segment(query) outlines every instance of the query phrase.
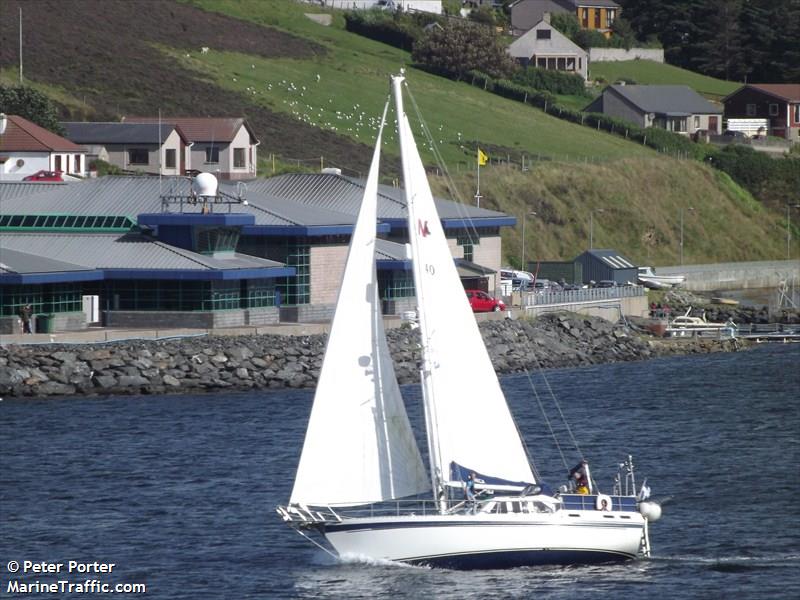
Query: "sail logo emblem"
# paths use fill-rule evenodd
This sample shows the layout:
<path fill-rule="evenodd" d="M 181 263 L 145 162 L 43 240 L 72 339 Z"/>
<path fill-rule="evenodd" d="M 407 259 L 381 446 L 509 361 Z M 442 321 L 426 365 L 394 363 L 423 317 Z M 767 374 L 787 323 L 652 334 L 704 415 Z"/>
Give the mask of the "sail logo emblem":
<path fill-rule="evenodd" d="M 429 231 L 427 220 L 423 223 L 422 219 L 418 219 L 418 225 L 419 233 L 423 236 L 421 237 L 426 237 L 431 234 L 430 233 L 430 229 Z"/>

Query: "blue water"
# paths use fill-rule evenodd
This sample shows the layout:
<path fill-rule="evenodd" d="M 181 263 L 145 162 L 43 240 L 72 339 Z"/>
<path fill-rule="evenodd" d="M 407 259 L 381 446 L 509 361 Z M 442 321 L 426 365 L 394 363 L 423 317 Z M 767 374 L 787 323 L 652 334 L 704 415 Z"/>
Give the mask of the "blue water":
<path fill-rule="evenodd" d="M 769 598 L 786 596 L 800 568 L 797 527 L 800 510 L 800 411 L 800 345 L 767 345 L 752 351 L 550 371 L 546 375 L 600 484 L 609 484 L 618 462 L 631 453 L 657 497 L 666 498 L 663 519 L 652 526 L 653 559 L 613 566 L 532 568 L 498 571 L 454 572 L 389 564 L 338 563 L 283 526 L 273 508 L 288 499 L 312 396 L 310 391 L 98 399 L 3 400 L 0 436 L 0 596 L 6 596 L 9 580 L 39 582 L 98 580 L 105 583 L 146 583 L 146 598 L 512 598 L 549 597 Z M 553 484 L 562 483 L 566 473 L 524 376 L 504 377 L 503 384 L 541 475 Z M 11 560 L 117 563 L 111 574 L 10 575 L 6 564 Z M 418 421 L 418 391 L 411 386 L 404 390 Z M 563 431 L 562 448 L 570 461 L 578 461 Z M 533 379 L 544 400 L 547 392 L 538 374 Z"/>

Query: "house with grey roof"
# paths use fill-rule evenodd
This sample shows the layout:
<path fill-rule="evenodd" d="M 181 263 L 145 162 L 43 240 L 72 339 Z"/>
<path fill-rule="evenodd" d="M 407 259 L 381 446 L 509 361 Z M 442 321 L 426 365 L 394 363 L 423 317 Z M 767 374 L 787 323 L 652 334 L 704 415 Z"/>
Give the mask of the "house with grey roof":
<path fill-rule="evenodd" d="M 332 316 L 353 229 L 364 192 L 365 182 L 335 174 L 291 174 L 249 182 L 246 190 L 230 182 L 221 182 L 215 196 L 197 196 L 188 178 L 105 177 L 64 185 L 43 187 L 39 193 L 20 183 L 0 184 L 4 200 L 0 205 L 0 330 L 12 330 L 20 305 L 31 304 L 37 314 L 57 314 L 56 327 L 87 326 L 80 313 L 84 295 L 97 299 L 104 324 L 129 327 L 178 326 L 213 327 L 260 324 L 278 321 L 325 321 Z M 436 201 L 453 254 L 465 279 L 494 290 L 500 282 L 493 280 L 501 262 L 500 227 L 515 225 L 514 217 L 440 198 Z M 377 257 L 379 289 L 386 314 L 398 314 L 415 306 L 413 278 L 405 247 L 408 238 L 405 202 L 401 188 L 380 185 L 377 230 L 381 238 Z"/>
<path fill-rule="evenodd" d="M 601 94 L 585 108 L 584 112 L 600 113 L 629 121 L 641 127 L 657 127 L 680 134 L 691 135 L 703 129 L 714 136 L 720 133 L 723 109 L 712 103 L 687 86 L 677 85 L 612 85 L 605 88 Z"/>
<path fill-rule="evenodd" d="M 555 70 L 580 75 L 585 81 L 588 76 L 588 53 L 551 26 L 549 16 L 545 14 L 545 18 L 540 21 L 531 29 L 511 43 L 507 50 L 510 56 L 520 64 L 525 67 L 531 66 L 548 70 Z"/>
<path fill-rule="evenodd" d="M 116 166 L 125 171 L 130 171 L 164 175 L 183 175 L 186 170 L 187 150 L 191 145 L 177 125 L 164 123 L 78 122 L 62 122 L 66 138 L 86 148 L 89 160 L 99 159 Z"/>
<path fill-rule="evenodd" d="M 160 122 L 173 124 L 179 128 L 187 141 L 185 161 L 185 172 L 208 172 L 223 180 L 245 180 L 257 177 L 257 148 L 260 143 L 248 122 L 242 118 L 216 117 L 165 117 L 161 119 L 150 117 L 125 117 L 122 122 L 156 124 Z"/>
<path fill-rule="evenodd" d="M 1 114 L 0 119 L 0 181 L 20 180 L 39 171 L 56 171 L 68 177 L 69 175 L 84 176 L 86 169 L 86 150 L 73 142 L 42 127 L 20 116 Z"/>
<path fill-rule="evenodd" d="M 512 35 L 521 35 L 530 29 L 543 19 L 546 13 L 570 13 L 575 15 L 581 28 L 585 30 L 597 30 L 605 36 L 610 37 L 614 21 L 619 17 L 622 10 L 621 6 L 612 0 L 516 0 L 510 4 Z"/>

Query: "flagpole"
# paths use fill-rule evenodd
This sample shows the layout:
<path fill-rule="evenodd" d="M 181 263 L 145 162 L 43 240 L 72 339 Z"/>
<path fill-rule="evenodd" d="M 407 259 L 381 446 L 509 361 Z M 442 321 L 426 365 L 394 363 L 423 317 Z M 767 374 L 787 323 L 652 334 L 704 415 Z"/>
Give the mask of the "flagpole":
<path fill-rule="evenodd" d="M 478 161 L 477 164 L 477 188 L 475 196 L 476 201 L 476 205 L 479 209 L 480 205 L 480 201 L 481 197 L 480 190 L 480 161 Z"/>

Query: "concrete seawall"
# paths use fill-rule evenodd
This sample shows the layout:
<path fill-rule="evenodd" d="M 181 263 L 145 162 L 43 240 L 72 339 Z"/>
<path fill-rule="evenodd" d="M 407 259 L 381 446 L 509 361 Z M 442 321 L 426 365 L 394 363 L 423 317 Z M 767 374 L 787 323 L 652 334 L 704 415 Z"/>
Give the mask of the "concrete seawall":
<path fill-rule="evenodd" d="M 698 292 L 708 292 L 722 290 L 766 288 L 776 288 L 784 281 L 788 279 L 800 283 L 800 260 L 774 261 L 710 264 L 661 267 L 657 267 L 657 273 L 666 275 L 677 274 L 686 274 L 686 282 L 683 287 L 689 291 Z"/>

